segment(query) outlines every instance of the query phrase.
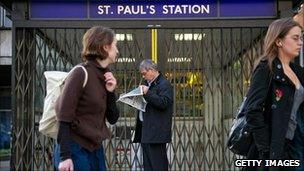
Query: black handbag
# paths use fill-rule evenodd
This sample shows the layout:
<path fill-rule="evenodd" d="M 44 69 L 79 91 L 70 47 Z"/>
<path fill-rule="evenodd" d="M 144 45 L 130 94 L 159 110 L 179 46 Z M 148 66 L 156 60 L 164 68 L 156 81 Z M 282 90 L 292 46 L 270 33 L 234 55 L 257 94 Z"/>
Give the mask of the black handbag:
<path fill-rule="evenodd" d="M 253 138 L 246 121 L 246 118 L 244 112 L 244 108 L 246 101 L 246 97 L 245 97 L 240 107 L 234 120 L 233 119 L 232 127 L 231 127 L 228 139 L 227 146 L 229 149 L 230 150 L 235 154 L 246 156 L 252 143 L 252 140 Z"/>
<path fill-rule="evenodd" d="M 239 155 L 246 156 L 248 153 L 251 146 L 253 142 L 253 137 L 249 127 L 246 120 L 246 116 L 244 112 L 244 108 L 246 108 L 246 102 L 247 98 L 245 97 L 238 110 L 235 118 L 233 121 L 228 138 L 227 145 L 228 149 L 234 153 Z M 270 87 L 272 78 L 272 74 L 271 73 L 269 78 L 270 78 L 268 86 L 268 95 Z"/>

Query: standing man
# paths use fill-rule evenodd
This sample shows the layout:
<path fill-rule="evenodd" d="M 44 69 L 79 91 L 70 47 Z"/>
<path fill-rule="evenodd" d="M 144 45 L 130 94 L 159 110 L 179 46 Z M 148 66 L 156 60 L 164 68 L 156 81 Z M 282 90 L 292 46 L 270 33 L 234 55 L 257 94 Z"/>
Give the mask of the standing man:
<path fill-rule="evenodd" d="M 144 112 L 139 112 L 137 119 L 136 125 L 135 136 L 133 142 L 136 143 L 141 143 L 143 154 L 143 163 L 145 171 L 156 171 L 160 170 L 163 171 L 168 170 L 168 160 L 166 152 L 166 143 L 171 143 L 171 128 L 172 124 L 173 104 L 173 89 L 169 81 L 158 71 L 156 63 L 149 59 L 141 61 L 139 68 L 141 74 L 145 81 L 145 85 L 140 85 L 144 93 L 144 97 L 147 102 L 146 111 Z"/>

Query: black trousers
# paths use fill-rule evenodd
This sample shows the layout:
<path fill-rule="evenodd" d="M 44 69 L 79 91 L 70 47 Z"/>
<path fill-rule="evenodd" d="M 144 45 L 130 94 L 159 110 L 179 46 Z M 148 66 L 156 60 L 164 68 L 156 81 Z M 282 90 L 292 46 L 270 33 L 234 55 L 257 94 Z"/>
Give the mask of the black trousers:
<path fill-rule="evenodd" d="M 294 171 L 295 169 L 295 167 L 286 167 L 288 166 L 282 167 L 267 167 L 263 166 L 261 167 L 246 167 L 242 168 L 242 171 Z M 256 146 L 254 145 L 253 144 L 249 150 L 248 154 L 247 159 L 260 159 L 259 156 L 259 154 Z M 291 158 L 289 154 L 290 150 L 290 140 L 286 140 L 284 147 L 284 149 L 286 156 L 280 159 L 283 160 L 287 160 L 291 159 Z M 263 164 L 264 166 L 264 163 Z"/>
<path fill-rule="evenodd" d="M 158 144 L 153 144 L 147 143 L 149 144 L 142 143 L 141 146 L 142 146 L 143 156 L 143 160 L 144 170 L 147 171 L 167 171 L 168 169 L 168 161 L 166 151 L 166 143 Z"/>

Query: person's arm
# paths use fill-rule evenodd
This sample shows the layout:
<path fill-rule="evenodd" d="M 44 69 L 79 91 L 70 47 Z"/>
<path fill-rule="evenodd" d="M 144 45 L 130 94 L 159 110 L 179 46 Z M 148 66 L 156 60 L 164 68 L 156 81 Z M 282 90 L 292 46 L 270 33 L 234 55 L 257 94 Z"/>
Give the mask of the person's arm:
<path fill-rule="evenodd" d="M 71 140 L 70 133 L 70 127 L 71 123 L 69 122 L 59 121 L 59 127 L 57 139 L 57 143 L 60 144 L 60 160 L 63 161 L 71 158 L 71 154 L 69 142 Z"/>
<path fill-rule="evenodd" d="M 107 106 L 106 104 L 107 108 L 105 114 L 107 119 L 110 124 L 115 124 L 117 121 L 119 117 L 119 111 L 116 104 L 116 96 L 114 92 L 111 92 L 107 91 Z"/>
<path fill-rule="evenodd" d="M 85 74 L 82 68 L 75 68 L 65 81 L 65 83 L 61 94 L 58 99 L 57 99 L 55 108 L 57 120 L 59 121 L 59 128 L 57 138 L 57 142 L 60 146 L 60 160 L 61 158 L 60 166 L 63 163 L 61 162 L 68 163 L 64 165 L 64 168 L 71 167 L 72 163 L 71 162 L 67 162 L 67 160 L 71 159 L 71 154 L 70 150 L 69 141 L 71 140 L 70 133 L 70 127 L 71 123 L 75 116 L 75 112 L 77 107 L 78 101 L 82 93 L 83 89 L 83 84 L 85 76 Z"/>
<path fill-rule="evenodd" d="M 304 27 L 304 2 L 300 7 L 300 9 L 297 14 L 292 18 L 297 22 L 303 27 Z"/>
<path fill-rule="evenodd" d="M 59 121 L 70 122 L 74 119 L 77 106 L 79 100 L 83 92 L 83 85 L 85 77 L 85 74 L 82 68 L 79 67 L 74 69 L 66 79 L 65 82 L 63 89 L 58 99 L 57 99 L 55 108 L 56 112 L 57 120 Z"/>
<path fill-rule="evenodd" d="M 106 110 L 105 115 L 107 119 L 110 124 L 115 124 L 117 121 L 119 117 L 119 111 L 116 105 L 116 96 L 114 92 L 114 89 L 115 91 L 117 85 L 117 81 L 112 72 L 109 71 L 104 74 L 105 78 L 106 85 L 105 85 L 107 92 L 107 99 Z"/>
<path fill-rule="evenodd" d="M 270 77 L 270 71 L 268 65 L 264 62 L 263 64 L 259 64 L 253 73 L 251 80 L 250 88 L 247 95 L 247 99 L 245 113 L 247 117 L 247 122 L 253 134 L 253 138 L 258 150 L 261 157 L 265 158 L 269 153 L 269 146 L 270 142 L 269 137 L 269 127 L 268 123 L 265 123 L 264 114 L 264 105 L 266 101 L 268 93 Z"/>
<path fill-rule="evenodd" d="M 154 91 L 148 90 L 144 96 L 145 100 L 152 106 L 160 110 L 164 110 L 165 109 L 170 105 L 173 103 L 173 91 L 172 87 L 169 83 L 165 82 L 167 83 L 161 83 L 163 84 L 159 85 L 159 93 L 157 93 Z"/>

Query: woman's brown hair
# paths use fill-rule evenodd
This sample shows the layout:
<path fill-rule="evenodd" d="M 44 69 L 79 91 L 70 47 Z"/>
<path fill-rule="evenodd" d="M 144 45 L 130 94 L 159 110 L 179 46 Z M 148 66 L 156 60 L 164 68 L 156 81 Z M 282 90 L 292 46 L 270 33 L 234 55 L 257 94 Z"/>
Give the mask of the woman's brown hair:
<path fill-rule="evenodd" d="M 102 60 L 107 58 L 109 54 L 105 51 L 103 47 L 106 45 L 111 45 L 114 40 L 115 34 L 113 30 L 102 26 L 95 26 L 86 31 L 86 32 L 83 37 L 82 43 L 83 47 L 83 49 L 81 55 L 82 59 L 86 61 L 89 60 L 94 60 L 98 58 Z"/>
<path fill-rule="evenodd" d="M 258 59 L 256 64 L 257 64 L 263 59 L 268 59 L 268 64 L 271 71 L 272 69 L 272 63 L 275 58 L 278 57 L 278 47 L 276 43 L 277 40 L 279 39 L 283 39 L 288 33 L 291 29 L 297 26 L 301 28 L 303 28 L 299 25 L 300 24 L 296 22 L 291 18 L 283 18 L 274 21 L 270 24 L 264 41 L 264 54 Z"/>

